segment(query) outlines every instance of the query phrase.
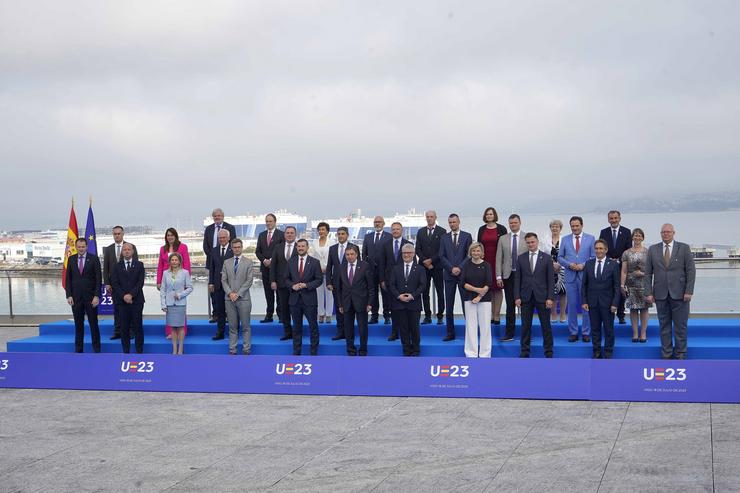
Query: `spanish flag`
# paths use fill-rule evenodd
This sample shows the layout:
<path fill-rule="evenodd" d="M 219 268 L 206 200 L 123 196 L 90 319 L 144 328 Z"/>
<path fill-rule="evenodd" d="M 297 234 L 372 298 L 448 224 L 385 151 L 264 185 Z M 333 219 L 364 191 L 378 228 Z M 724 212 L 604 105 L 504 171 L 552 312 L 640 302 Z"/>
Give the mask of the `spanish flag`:
<path fill-rule="evenodd" d="M 78 229 L 76 217 L 74 209 L 74 202 L 73 200 L 70 212 L 66 245 L 63 265 L 62 278 L 62 287 L 66 289 L 66 275 L 69 257 L 77 253 L 76 250 L 75 243 L 78 237 Z"/>

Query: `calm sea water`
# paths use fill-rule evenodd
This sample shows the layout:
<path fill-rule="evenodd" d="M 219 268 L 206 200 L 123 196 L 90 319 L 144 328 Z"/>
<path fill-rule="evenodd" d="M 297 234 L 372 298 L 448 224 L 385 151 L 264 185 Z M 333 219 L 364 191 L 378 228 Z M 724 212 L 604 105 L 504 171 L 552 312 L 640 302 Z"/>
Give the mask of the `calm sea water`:
<path fill-rule="evenodd" d="M 624 214 L 622 223 L 629 228 L 639 227 L 646 231 L 648 245 L 657 242 L 661 225 L 666 222 L 672 222 L 677 230 L 676 239 L 694 245 L 711 244 L 740 246 L 740 229 L 733 226 L 740 224 L 740 211 L 716 213 Z M 58 279 L 44 278 L 0 278 L 0 315 L 9 315 L 8 290 L 8 281 L 12 288 L 14 313 L 28 315 L 45 314 L 70 316 L 71 312 Z M 692 313 L 721 313 L 740 312 L 740 262 L 702 264 L 698 266 L 695 294 L 692 304 Z M 550 219 L 557 218 L 566 223 L 571 214 L 549 215 L 522 215 L 524 231 L 547 232 Z M 195 315 L 206 314 L 208 305 L 207 283 L 197 281 L 194 285 L 194 292 L 189 299 L 188 312 Z M 154 285 L 147 285 L 144 290 L 146 299 L 145 314 L 153 315 L 162 313 L 159 307 L 159 293 Z M 586 215 L 584 217 L 584 231 L 594 234 L 607 225 L 606 215 Z M 264 314 L 265 302 L 261 285 L 255 285 L 251 292 L 254 314 Z M 462 218 L 463 229 L 475 234 L 481 222 L 479 218 Z M 511 212 L 499 210 L 499 214 L 504 218 Z M 456 307 L 456 313 L 462 313 L 459 302 Z M 718 251 L 717 256 L 724 256 L 725 252 Z M 445 226 L 446 220 L 439 223 Z"/>

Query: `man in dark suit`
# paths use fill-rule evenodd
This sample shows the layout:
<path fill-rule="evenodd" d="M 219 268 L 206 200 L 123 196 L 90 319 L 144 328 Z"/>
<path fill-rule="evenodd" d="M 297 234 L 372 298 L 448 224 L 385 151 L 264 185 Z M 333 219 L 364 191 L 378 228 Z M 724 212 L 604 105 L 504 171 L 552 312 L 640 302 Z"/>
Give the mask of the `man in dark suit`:
<path fill-rule="evenodd" d="M 651 303 L 655 302 L 659 319 L 662 355 L 662 359 L 685 359 L 687 355 L 687 326 L 690 309 L 690 302 L 693 295 L 696 273 L 695 263 L 689 245 L 674 240 L 675 231 L 672 224 L 664 224 L 661 229 L 662 242 L 649 247 L 645 273 L 646 277 L 647 301 Z"/>
<path fill-rule="evenodd" d="M 119 313 L 121 320 L 121 340 L 123 353 L 130 354 L 130 340 L 133 335 L 135 339 L 135 350 L 137 354 L 143 353 L 144 342 L 143 321 L 143 309 L 145 301 L 143 290 L 145 275 L 144 265 L 134 258 L 133 244 L 124 243 L 122 250 L 122 258 L 114 268 L 111 277 L 113 289 L 114 302 L 119 306 Z"/>
<path fill-rule="evenodd" d="M 224 228 L 218 233 L 218 244 L 213 250 L 210 255 L 211 261 L 211 267 L 208 271 L 209 275 L 208 289 L 213 303 L 213 314 L 217 321 L 217 331 L 211 340 L 222 340 L 225 338 L 226 316 L 226 309 L 225 298 L 226 294 L 223 289 L 222 280 L 222 273 L 223 265 L 226 259 L 233 257 L 233 251 L 231 247 L 231 239 L 229 231 Z"/>
<path fill-rule="evenodd" d="M 124 243 L 124 228 L 120 226 L 115 226 L 112 230 L 112 234 L 114 242 L 107 247 L 103 248 L 104 259 L 103 262 L 103 277 L 107 294 L 111 295 L 113 299 L 114 315 L 114 332 L 110 339 L 115 340 L 120 338 L 121 328 L 119 312 L 119 308 L 115 301 L 115 297 L 112 292 L 111 279 L 111 275 L 115 267 L 120 260 L 122 247 Z M 133 259 L 138 261 L 138 256 L 136 246 L 132 244 L 133 250 Z"/>
<path fill-rule="evenodd" d="M 392 268 L 388 285 L 389 292 L 393 299 L 392 319 L 394 332 L 400 333 L 404 356 L 420 356 L 420 315 L 422 308 L 421 296 L 426 284 L 426 270 L 420 266 L 414 261 L 415 249 L 413 245 L 409 243 L 402 247 L 401 262 Z"/>
<path fill-rule="evenodd" d="M 390 240 L 391 236 L 388 232 L 384 231 L 385 220 L 381 215 L 374 218 L 374 231 L 366 234 L 363 240 L 362 247 L 362 259 L 370 264 L 373 270 L 375 289 L 375 296 L 372 301 L 372 310 L 369 324 L 376 324 L 379 320 L 380 298 L 382 295 L 384 323 L 390 324 L 390 302 L 387 292 L 380 288 L 380 275 L 379 266 L 383 243 Z"/>
<path fill-rule="evenodd" d="M 206 227 L 204 232 L 203 247 L 203 251 L 206 256 L 206 269 L 210 270 L 210 263 L 211 259 L 210 255 L 213 249 L 218 243 L 218 233 L 223 229 L 228 230 L 232 239 L 236 237 L 236 231 L 234 226 L 224 221 L 224 214 L 223 210 L 219 208 L 215 208 L 212 212 L 213 223 Z M 217 322 L 217 316 L 213 313 L 209 321 L 211 323 Z"/>
<path fill-rule="evenodd" d="M 329 247 L 328 257 L 326 270 L 327 288 L 334 293 L 339 282 L 339 273 L 346 264 L 345 252 L 349 247 L 354 245 L 348 241 L 349 235 L 348 229 L 344 226 L 337 228 L 336 234 L 338 243 Z M 344 317 L 340 315 L 338 309 L 339 303 L 336 296 L 334 298 L 334 307 L 337 314 L 336 321 L 336 333 L 331 340 L 339 340 L 345 338 L 344 323 Z"/>
<path fill-rule="evenodd" d="M 277 293 L 271 288 L 270 273 L 270 268 L 275 247 L 284 240 L 283 231 L 276 228 L 276 216 L 270 213 L 265 216 L 266 231 L 261 232 L 258 236 L 255 254 L 260 262 L 260 271 L 262 279 L 262 283 L 266 301 L 266 317 L 259 322 L 264 323 L 269 323 L 273 321 L 273 313 L 275 310 L 275 298 Z M 281 314 L 281 306 L 278 299 L 277 314 Z"/>
<path fill-rule="evenodd" d="M 335 300 L 338 300 L 338 311 L 344 318 L 344 331 L 348 356 L 358 355 L 367 356 L 368 326 L 368 313 L 372 308 L 371 300 L 373 299 L 375 289 L 373 272 L 369 263 L 359 260 L 359 248 L 355 245 L 349 245 L 345 254 L 346 262 L 338 269 Z M 354 343 L 354 325 L 356 319 L 360 342 L 359 353 Z"/>
<path fill-rule="evenodd" d="M 463 300 L 463 289 L 459 282 L 459 278 L 462 267 L 468 260 L 468 250 L 472 242 L 471 234 L 460 230 L 460 220 L 458 215 L 453 213 L 448 218 L 448 223 L 450 227 L 450 232 L 444 235 L 440 244 L 439 258 L 444 271 L 446 323 L 447 334 L 442 341 L 451 341 L 455 339 L 454 313 L 454 304 L 457 291 L 459 291 L 461 300 Z"/>
<path fill-rule="evenodd" d="M 69 257 L 66 273 L 65 287 L 67 300 L 72 309 L 75 325 L 75 352 L 83 353 L 84 331 L 84 319 L 86 314 L 90 327 L 93 351 L 97 353 L 101 350 L 100 334 L 97 313 L 97 307 L 99 303 L 99 292 L 102 281 L 101 266 L 97 256 L 87 255 L 87 242 L 85 238 L 78 238 L 75 243 L 77 253 Z"/>
<path fill-rule="evenodd" d="M 613 210 L 608 212 L 608 221 L 611 226 L 601 230 L 599 238 L 606 242 L 608 249 L 607 256 L 621 266 L 621 258 L 624 252 L 632 247 L 631 230 L 620 225 L 621 219 L 621 214 L 618 210 Z M 620 324 L 625 324 L 625 299 L 619 292 L 620 299 L 617 308 L 617 315 Z"/>
<path fill-rule="evenodd" d="M 393 312 L 393 307 L 397 304 L 395 299 L 391 296 L 387 285 L 390 279 L 394 267 L 403 262 L 401 251 L 403 245 L 412 243 L 402 237 L 403 227 L 400 222 L 394 222 L 391 226 L 391 239 L 383 244 L 380 257 L 379 264 L 380 285 L 382 290 L 387 291 L 391 302 L 390 308 Z M 397 324 L 393 323 L 391 334 L 387 341 L 394 341 L 398 339 Z"/>
<path fill-rule="evenodd" d="M 279 311 L 278 316 L 282 323 L 284 328 L 284 334 L 279 340 L 289 340 L 293 338 L 291 320 L 291 311 L 289 303 L 289 299 L 291 294 L 290 288 L 285 283 L 285 279 L 288 273 L 288 266 L 290 258 L 297 255 L 296 244 L 296 229 L 292 226 L 287 226 L 284 232 L 282 241 L 278 242 L 274 248 L 270 264 L 270 285 L 272 290 L 277 292 L 278 306 Z"/>
<path fill-rule="evenodd" d="M 429 292 L 433 281 L 437 298 L 437 324 L 442 326 L 444 313 L 444 289 L 442 264 L 439 257 L 441 241 L 447 230 L 436 224 L 437 218 L 436 211 L 430 210 L 425 213 L 427 227 L 418 229 L 416 237 L 416 254 L 420 265 L 426 269 L 427 284 L 422 295 L 423 306 L 425 314 L 422 324 L 432 324 L 432 310 Z"/>
<path fill-rule="evenodd" d="M 293 342 L 293 355 L 300 355 L 302 350 L 303 318 L 305 316 L 310 329 L 310 353 L 313 357 L 317 354 L 319 343 L 318 310 L 318 298 L 316 290 L 323 282 L 323 275 L 319 260 L 308 255 L 308 241 L 300 238 L 296 243 L 297 254 L 290 257 L 287 274 L 284 280 L 284 284 L 290 290 L 289 303 L 293 324 L 292 330 Z"/>
<path fill-rule="evenodd" d="M 582 308 L 589 313 L 594 359 L 612 359 L 614 345 L 614 315 L 617 311 L 619 300 L 621 271 L 620 264 L 614 260 L 607 258 L 608 246 L 606 240 L 600 239 L 595 242 L 594 247 L 596 258 L 587 261 L 584 272 L 581 297 L 584 301 Z M 601 339 L 602 327 L 604 336 L 603 352 Z"/>
<path fill-rule="evenodd" d="M 530 355 L 531 329 L 534 310 L 536 307 L 543 335 L 544 354 L 548 358 L 553 357 L 553 339 L 550 321 L 550 310 L 553 304 L 554 282 L 554 270 L 551 256 L 538 250 L 539 241 L 536 234 L 530 232 L 525 235 L 525 241 L 528 251 L 518 256 L 516 269 L 514 273 L 514 289 L 515 305 L 521 308 L 521 342 L 520 357 L 527 359 Z"/>

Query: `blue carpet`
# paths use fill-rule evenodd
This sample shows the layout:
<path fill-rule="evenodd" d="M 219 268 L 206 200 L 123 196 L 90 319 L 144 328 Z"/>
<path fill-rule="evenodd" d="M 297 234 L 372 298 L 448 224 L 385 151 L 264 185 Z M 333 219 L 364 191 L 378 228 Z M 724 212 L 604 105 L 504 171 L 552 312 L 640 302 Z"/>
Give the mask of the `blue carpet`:
<path fill-rule="evenodd" d="M 740 319 L 696 319 L 689 320 L 689 357 L 693 359 L 740 359 Z M 70 320 L 39 325 L 39 336 L 7 342 L 8 352 L 73 352 L 74 326 Z M 647 343 L 632 343 L 630 325 L 617 325 L 614 357 L 624 359 L 649 359 L 661 357 L 657 320 L 650 320 Z M 421 325 L 421 356 L 464 356 L 464 326 L 461 318 L 456 321 L 457 340 L 442 343 L 446 327 L 435 325 Z M 211 341 L 216 326 L 204 320 L 190 320 L 188 327 L 188 335 L 185 340 L 185 352 L 191 354 L 228 354 L 228 340 Z M 292 355 L 292 341 L 279 341 L 284 329 L 278 323 L 252 323 L 252 353 L 262 355 Z M 567 325 L 557 322 L 553 325 L 555 357 L 570 358 L 589 358 L 592 352 L 590 343 L 579 342 L 569 343 Z M 386 340 L 390 333 L 390 325 L 370 325 L 368 347 L 369 356 L 402 356 L 400 341 L 390 342 Z M 144 325 L 145 335 L 145 353 L 171 353 L 171 342 L 164 337 L 164 325 L 162 320 L 146 320 Z M 319 355 L 346 355 L 345 340 L 331 341 L 336 329 L 333 324 L 320 324 L 321 338 Z M 517 357 L 519 353 L 519 326 L 517 326 L 517 338 L 514 342 L 504 343 L 497 342 L 503 332 L 503 325 L 492 326 L 494 338 L 493 357 Z M 106 320 L 100 322 L 102 351 L 108 353 L 121 353 L 120 340 L 111 341 L 112 321 Z M 532 357 L 543 357 L 540 326 L 535 322 L 532 341 Z M 89 329 L 85 329 L 85 352 L 91 352 Z M 304 325 L 304 354 L 308 354 L 308 327 Z M 360 342 L 356 336 L 356 346 Z"/>

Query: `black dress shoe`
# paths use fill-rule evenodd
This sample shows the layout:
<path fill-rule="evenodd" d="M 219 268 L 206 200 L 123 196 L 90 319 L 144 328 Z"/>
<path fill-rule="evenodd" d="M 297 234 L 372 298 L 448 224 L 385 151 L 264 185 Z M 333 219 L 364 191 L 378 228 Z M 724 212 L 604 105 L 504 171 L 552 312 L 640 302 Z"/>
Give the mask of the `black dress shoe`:
<path fill-rule="evenodd" d="M 390 325 L 392 323 L 391 318 L 385 318 L 384 320 L 384 324 L 386 325 Z"/>
<path fill-rule="evenodd" d="M 390 341 L 394 341 L 398 340 L 398 335 L 392 334 L 391 333 L 391 337 L 390 335 L 387 340 Z"/>
<path fill-rule="evenodd" d="M 292 340 L 292 335 L 286 334 L 279 339 L 282 341 L 288 340 Z"/>
<path fill-rule="evenodd" d="M 437 321 L 437 325 L 443 325 L 445 322 L 443 318 L 444 317 L 438 317 Z"/>
<path fill-rule="evenodd" d="M 453 335 L 448 335 L 442 339 L 444 341 L 442 342 L 447 342 L 451 341 L 455 339 L 455 336 Z"/>
<path fill-rule="evenodd" d="M 332 339 L 333 341 L 345 339 L 345 336 L 341 334 L 336 334 L 336 335 L 332 337 Z"/>
<path fill-rule="evenodd" d="M 604 353 L 603 356 L 604 359 L 612 359 L 612 354 L 610 353 Z"/>
<path fill-rule="evenodd" d="M 599 353 L 593 353 L 592 355 L 592 359 L 601 359 L 601 354 Z"/>
<path fill-rule="evenodd" d="M 114 340 L 121 339 L 121 335 L 119 334 L 115 334 L 109 338 L 111 339 L 109 340 Z"/>
<path fill-rule="evenodd" d="M 568 338 L 568 342 L 576 342 L 578 340 L 578 336 L 576 335 L 570 335 Z"/>
<path fill-rule="evenodd" d="M 590 336 L 586 335 L 582 336 L 583 343 L 587 343 L 591 341 Z"/>
<path fill-rule="evenodd" d="M 310 353 L 311 356 L 317 356 L 317 350 L 311 350 Z"/>
<path fill-rule="evenodd" d="M 547 358 L 553 358 L 553 354 L 551 353 L 546 353 L 545 356 Z"/>
<path fill-rule="evenodd" d="M 626 324 L 626 321 L 624 317 L 620 318 L 619 319 L 619 324 Z"/>
<path fill-rule="evenodd" d="M 358 354 L 360 356 L 367 356 L 367 351 L 359 351 Z"/>
<path fill-rule="evenodd" d="M 501 321 L 499 320 L 492 320 L 492 324 L 495 325 L 500 325 Z"/>
<path fill-rule="evenodd" d="M 377 324 L 379 320 L 378 317 L 379 316 L 372 316 L 368 322 L 370 324 Z"/>
<path fill-rule="evenodd" d="M 223 333 L 218 333 L 212 337 L 212 340 L 217 341 L 217 340 L 221 340 L 225 339 L 225 337 Z"/>
<path fill-rule="evenodd" d="M 529 353 L 520 353 L 519 358 L 528 358 L 530 357 Z"/>
<path fill-rule="evenodd" d="M 260 319 L 260 323 L 269 323 L 273 322 L 273 318 L 271 317 L 267 317 L 261 320 Z"/>
<path fill-rule="evenodd" d="M 432 322 L 432 321 L 431 317 L 425 317 L 421 323 L 424 324 L 431 324 Z"/>
<path fill-rule="evenodd" d="M 209 319 L 209 323 L 215 323 L 217 322 L 217 318 L 213 317 L 212 317 L 210 318 Z"/>

